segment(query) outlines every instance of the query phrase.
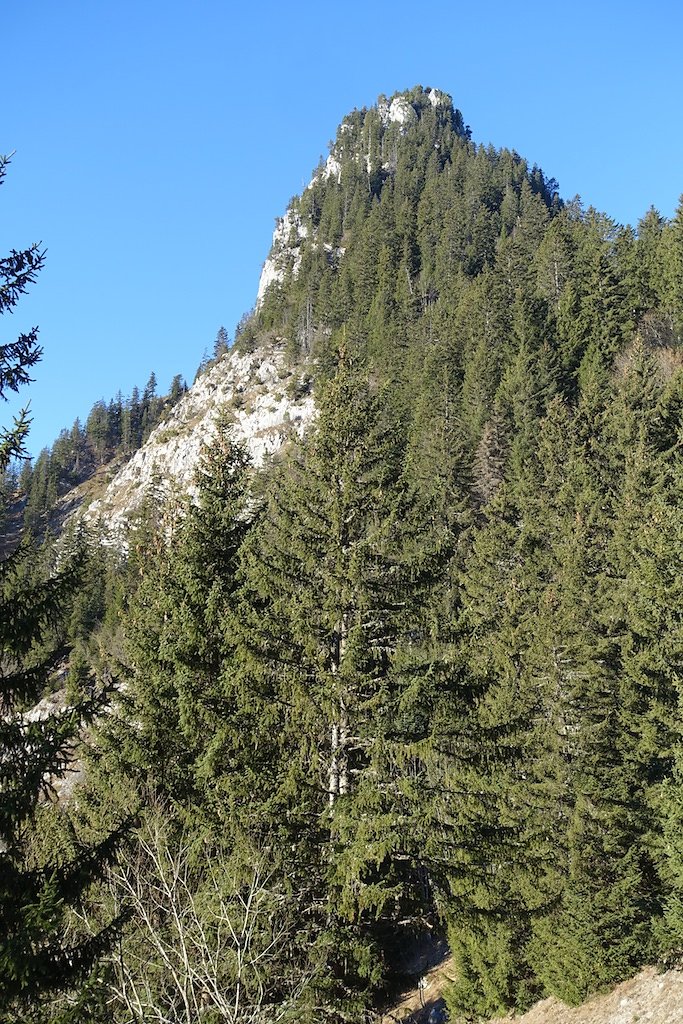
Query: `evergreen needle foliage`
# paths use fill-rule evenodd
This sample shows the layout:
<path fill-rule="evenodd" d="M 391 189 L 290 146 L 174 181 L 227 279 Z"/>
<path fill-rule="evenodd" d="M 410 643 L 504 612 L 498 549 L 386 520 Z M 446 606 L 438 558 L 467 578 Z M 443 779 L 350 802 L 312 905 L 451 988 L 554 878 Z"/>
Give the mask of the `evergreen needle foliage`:
<path fill-rule="evenodd" d="M 573 1004 L 655 960 L 683 952 L 681 522 L 683 407 L 683 204 L 670 223 L 649 210 L 635 231 L 559 196 L 556 183 L 512 151 L 477 145 L 445 93 L 418 87 L 345 117 L 326 162 L 289 206 L 269 258 L 269 287 L 236 335 L 241 356 L 277 345 L 301 380 L 313 380 L 317 417 L 303 438 L 294 435 L 258 472 L 224 419 L 205 448 L 192 501 L 166 502 L 162 486 L 151 494 L 121 566 L 91 552 L 87 580 L 70 615 L 72 687 L 87 689 L 93 665 L 123 681 L 92 745 L 79 811 L 57 812 L 62 855 L 79 835 L 105 843 L 113 822 L 138 814 L 137 842 L 90 894 L 84 913 L 98 937 L 116 915 L 128 915 L 117 953 L 45 1014 L 56 1022 L 64 1008 L 104 1021 L 371 1022 L 437 939 L 447 939 L 455 965 L 446 1000 L 453 1020 L 476 1020 L 526 1007 L 535 997 L 552 993 Z M 0 950 L 10 968 L 8 994 L 66 980 L 65 954 L 83 965 L 95 948 L 60 943 L 67 893 L 59 870 L 27 873 L 25 830 L 47 769 L 59 769 L 84 707 L 30 726 L 20 713 L 45 682 L 58 651 L 57 607 L 72 585 L 70 564 L 36 582 L 23 546 L 3 566 L 4 696 L 1 827 L 4 831 Z M 109 412 L 134 448 L 132 410 L 155 410 L 155 380 L 142 395 L 92 416 L 85 433 L 98 460 L 110 452 Z M 37 355 L 35 334 L 0 350 L 3 389 L 20 385 Z M 12 305 L 43 260 L 37 248 L 4 261 L 2 301 Z M 21 453 L 25 416 L 4 436 L 2 459 Z M 216 337 L 215 361 L 229 359 L 227 333 Z M 12 903 L 8 889 L 24 885 L 27 899 Z"/>
<path fill-rule="evenodd" d="M 46 857 L 37 856 L 31 830 L 39 811 L 39 803 L 50 795 L 53 783 L 65 774 L 74 758 L 80 730 L 84 722 L 91 721 L 102 702 L 93 699 L 57 710 L 29 711 L 52 688 L 69 652 L 64 626 L 65 615 L 79 581 L 79 551 L 62 550 L 58 560 L 38 557 L 29 539 L 25 537 L 0 565 L 0 1020 L 24 1020 L 46 995 L 82 979 L 110 941 L 110 925 L 84 937 L 68 935 L 69 908 L 79 902 L 91 881 L 103 872 L 114 846 L 114 833 L 95 844 L 80 846 L 75 857 L 67 859 L 56 850 Z M 11 311 L 43 265 L 44 253 L 35 245 L 0 261 L 0 313 Z M 0 399 L 29 381 L 29 370 L 40 357 L 36 328 L 0 348 Z M 30 421 L 24 410 L 11 428 L 3 430 L 0 445 L 0 472 L 4 474 L 11 458 L 24 457 L 24 442 Z M 0 183 L 6 171 L 7 157 L 0 159 Z"/>

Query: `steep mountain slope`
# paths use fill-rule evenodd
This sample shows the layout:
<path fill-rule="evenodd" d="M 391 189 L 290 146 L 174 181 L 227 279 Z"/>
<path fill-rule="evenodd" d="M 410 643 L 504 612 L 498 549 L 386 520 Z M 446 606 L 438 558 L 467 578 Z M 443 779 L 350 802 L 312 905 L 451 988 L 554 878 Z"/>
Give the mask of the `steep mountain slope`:
<path fill-rule="evenodd" d="M 264 342 L 251 354 L 233 350 L 202 374 L 165 420 L 154 430 L 145 444 L 112 479 L 103 496 L 90 504 L 85 515 L 89 522 L 100 521 L 105 531 L 112 539 L 121 538 L 131 516 L 152 487 L 158 487 L 165 493 L 194 493 L 193 477 L 202 447 L 210 440 L 218 416 L 228 414 L 234 423 L 235 436 L 245 440 L 256 465 L 260 465 L 293 434 L 300 434 L 312 420 L 314 409 L 309 380 L 303 368 L 288 366 L 285 361 L 283 343 L 276 341 Z"/>
<path fill-rule="evenodd" d="M 215 411 L 224 404 L 236 415 L 238 435 L 247 439 L 258 462 L 280 444 L 294 424 L 299 433 L 313 413 L 311 398 L 301 394 L 300 378 L 324 376 L 339 344 L 360 346 L 381 373 L 394 378 L 405 373 L 410 362 L 414 373 L 435 339 L 455 316 L 464 293 L 493 260 L 498 239 L 516 231 L 519 249 L 507 255 L 517 263 L 538 240 L 556 202 L 554 184 L 512 152 L 478 149 L 447 93 L 419 87 L 347 116 L 342 122 L 326 162 L 319 167 L 301 195 L 293 198 L 275 229 L 272 246 L 261 275 L 255 311 L 246 324 L 240 346 L 199 379 L 179 405 L 107 487 L 106 494 L 92 505 L 87 517 L 110 521 L 115 533 L 153 481 L 188 488 L 199 449 Z M 507 270 L 512 304 L 516 282 Z M 496 377 L 503 371 L 502 359 L 497 355 Z M 460 363 L 466 352 L 452 355 Z"/>

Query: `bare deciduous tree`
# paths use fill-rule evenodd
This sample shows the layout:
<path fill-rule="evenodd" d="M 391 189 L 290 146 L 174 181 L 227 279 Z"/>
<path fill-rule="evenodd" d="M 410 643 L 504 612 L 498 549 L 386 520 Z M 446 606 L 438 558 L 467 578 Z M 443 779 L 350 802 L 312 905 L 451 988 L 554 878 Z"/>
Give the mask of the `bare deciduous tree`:
<path fill-rule="evenodd" d="M 291 955 L 293 927 L 285 896 L 273 888 L 262 861 L 254 864 L 246 881 L 239 881 L 221 856 L 197 868 L 188 839 L 171 840 L 161 812 L 153 814 L 142 830 L 134 858 L 110 871 L 110 890 L 117 906 L 132 911 L 132 921 L 110 962 L 112 1002 L 131 1024 L 154 1022 L 161 1024 L 196 1024 L 201 1020 L 241 1024 L 273 1024 L 301 1018 L 300 1003 L 306 984 Z"/>

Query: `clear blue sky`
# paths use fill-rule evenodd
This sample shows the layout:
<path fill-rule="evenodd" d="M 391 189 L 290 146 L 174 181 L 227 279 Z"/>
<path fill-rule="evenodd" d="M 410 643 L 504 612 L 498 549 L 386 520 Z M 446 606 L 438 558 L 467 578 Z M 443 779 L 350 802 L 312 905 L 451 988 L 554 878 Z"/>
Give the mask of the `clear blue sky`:
<path fill-rule="evenodd" d="M 292 195 L 301 190 L 348 110 L 373 104 L 378 96 L 421 84 L 450 92 L 478 142 L 511 147 L 558 179 L 563 197 L 578 195 L 623 223 L 636 223 L 651 204 L 670 217 L 683 190 L 682 85 L 683 4 L 678 0 L 596 0 L 560 5 L 493 0 L 487 4 L 415 0 L 407 2 L 223 2 L 212 0 L 5 0 L 0 41 L 3 91 L 0 152 L 17 151 L 0 194 L 0 254 L 41 239 L 48 250 L 47 266 L 29 295 L 0 324 L 0 342 L 37 323 L 46 354 L 24 396 L 30 398 L 34 419 L 29 445 L 35 453 L 98 400 L 144 385 L 153 369 L 163 391 L 178 371 L 191 381 L 205 348 L 210 348 L 221 323 L 230 331 L 252 305 L 275 221 Z"/>

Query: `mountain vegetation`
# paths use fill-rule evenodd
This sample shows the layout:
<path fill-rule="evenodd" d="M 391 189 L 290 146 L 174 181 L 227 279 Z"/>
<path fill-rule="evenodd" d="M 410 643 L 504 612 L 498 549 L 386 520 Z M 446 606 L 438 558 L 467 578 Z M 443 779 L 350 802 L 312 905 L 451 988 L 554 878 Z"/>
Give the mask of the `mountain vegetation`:
<path fill-rule="evenodd" d="M 318 414 L 312 428 L 257 470 L 224 415 L 204 449 L 193 500 L 150 493 L 124 556 L 87 539 L 78 591 L 59 616 L 43 616 L 39 586 L 73 588 L 63 547 L 45 547 L 40 559 L 56 569 L 43 585 L 28 577 L 20 614 L 10 605 L 3 671 L 11 674 L 29 650 L 48 659 L 16 698 L 9 682 L 3 730 L 23 729 L 20 712 L 58 682 L 46 668 L 58 622 L 72 711 L 61 722 L 91 719 L 82 744 L 86 780 L 71 802 L 36 801 L 43 773 L 66 768 L 53 749 L 37 770 L 32 739 L 17 740 L 32 767 L 2 774 L 2 813 L 22 840 L 0 852 L 1 878 L 49 878 L 50 906 L 35 895 L 13 904 L 9 885 L 0 888 L 0 917 L 21 907 L 0 1020 L 153 1022 L 372 1022 L 404 975 L 406 950 L 445 936 L 455 964 L 446 1002 L 453 1022 L 486 1019 L 552 994 L 573 1005 L 653 962 L 676 962 L 683 951 L 683 740 L 681 736 L 683 489 L 683 200 L 670 222 L 650 209 L 634 230 L 559 194 L 557 183 L 513 151 L 477 145 L 447 94 L 418 87 L 345 117 L 329 155 L 278 225 L 256 309 L 240 324 L 234 348 L 244 354 L 280 338 L 291 362 L 312 377 Z M 33 958 L 57 942 L 61 950 L 98 947 L 77 974 L 32 974 Z M 25 350 L 2 349 L 3 387 L 23 383 L 36 351 L 34 337 Z M 74 900 L 63 899 L 53 879 L 77 858 L 92 868 Z M 99 436 L 92 421 L 90 459 L 104 459 L 125 442 Z M 105 689 L 110 705 L 93 720 L 82 708 Z M 8 455 L 19 454 L 25 423 L 5 435 Z M 214 359 L 229 346 L 219 331 Z M 1 565 L 10 579 L 19 554 Z M 17 787 L 26 801 L 13 812 Z"/>
<path fill-rule="evenodd" d="M 0 563 L 0 1020 L 25 1019 L 15 1017 L 15 1006 L 36 1002 L 42 992 L 80 981 L 104 949 L 108 947 L 121 921 L 114 917 L 90 933 L 73 936 L 68 929 L 69 913 L 79 904 L 94 878 L 100 877 L 110 863 L 122 828 L 110 820 L 96 840 L 77 842 L 70 852 L 64 846 L 39 852 L 34 827 L 41 797 L 49 793 L 52 780 L 62 774 L 72 757 L 82 725 L 103 712 L 102 694 L 91 693 L 89 699 L 78 699 L 58 713 L 31 714 L 29 710 L 69 657 L 67 616 L 80 580 L 84 555 L 77 536 L 62 544 L 58 552 L 37 552 L 28 537 Z M 0 259 L 0 314 L 11 312 L 44 265 L 44 251 L 36 244 Z M 36 327 L 0 347 L 0 398 L 28 383 L 30 370 L 41 356 Z M 24 458 L 29 421 L 26 409 L 17 416 L 12 427 L 3 429 L 0 441 L 0 473 L 5 471 L 11 459 Z M 0 183 L 4 180 L 9 158 L 0 158 Z"/>
<path fill-rule="evenodd" d="M 63 429 L 51 447 L 42 450 L 34 461 L 28 458 L 8 461 L 0 481 L 0 491 L 6 504 L 12 504 L 15 518 L 20 518 L 23 528 L 41 536 L 51 527 L 51 515 L 58 507 L 59 499 L 80 484 L 88 480 L 104 465 L 127 459 L 145 443 L 154 428 L 187 391 L 187 386 L 179 374 L 175 376 L 167 395 L 158 397 L 156 375 L 152 372 L 143 391 L 135 386 L 129 398 L 123 398 L 120 392 L 110 401 L 99 400 L 93 406 L 83 426 L 77 417 L 70 429 Z"/>

